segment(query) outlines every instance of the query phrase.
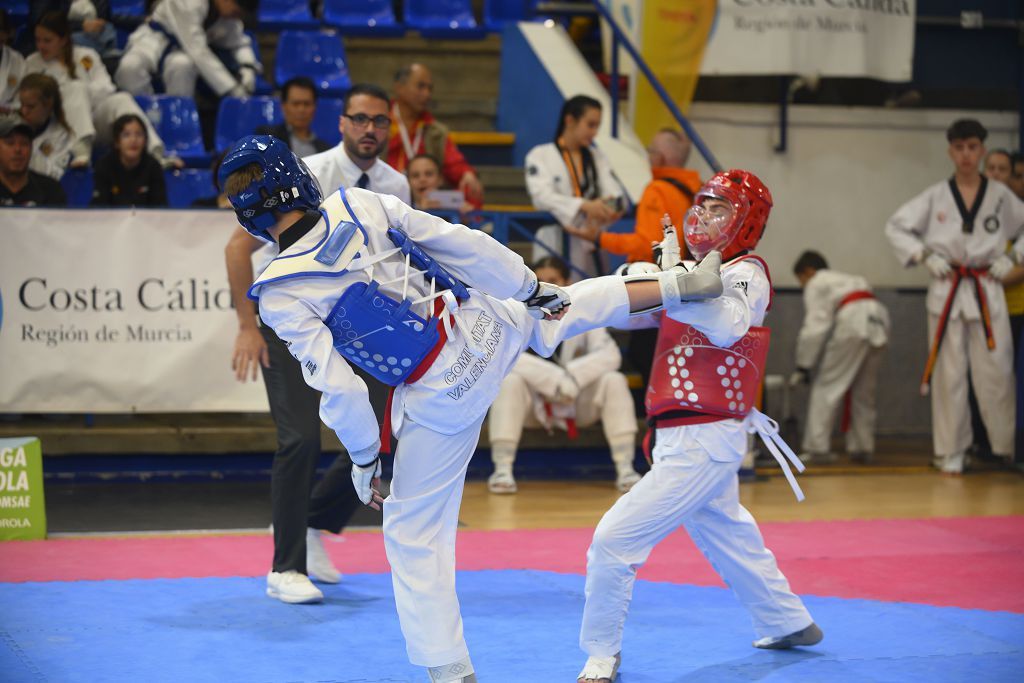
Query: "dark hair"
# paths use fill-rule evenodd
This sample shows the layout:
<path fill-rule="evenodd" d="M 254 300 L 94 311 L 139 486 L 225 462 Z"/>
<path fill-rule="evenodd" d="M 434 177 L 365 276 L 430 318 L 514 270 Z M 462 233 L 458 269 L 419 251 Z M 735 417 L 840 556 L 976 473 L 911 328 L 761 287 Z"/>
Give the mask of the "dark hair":
<path fill-rule="evenodd" d="M 794 264 L 793 269 L 794 274 L 798 276 L 804 272 L 811 269 L 816 270 L 821 270 L 829 268 L 827 262 L 821 254 L 815 251 L 807 250 L 802 253 Z"/>
<path fill-rule="evenodd" d="M 297 76 L 290 79 L 284 83 L 281 89 L 281 101 L 283 102 L 288 100 L 289 93 L 291 89 L 296 88 L 304 89 L 310 91 L 313 96 L 314 104 L 318 99 L 318 92 L 315 84 L 310 78 L 303 76 Z"/>
<path fill-rule="evenodd" d="M 132 122 L 138 123 L 142 130 L 148 146 L 148 132 L 144 120 L 138 115 L 129 113 L 122 115 L 115 120 L 112 125 L 112 130 L 113 140 L 116 142 L 128 124 Z"/>
<path fill-rule="evenodd" d="M 61 95 L 58 83 L 51 76 L 41 73 L 34 73 L 23 76 L 17 92 L 33 90 L 39 93 L 41 98 L 52 107 L 52 117 L 69 132 L 73 132 L 65 117 Z"/>
<path fill-rule="evenodd" d="M 580 119 L 585 113 L 587 109 L 594 108 L 602 111 L 602 106 L 599 101 L 591 97 L 584 95 L 577 95 L 564 102 L 559 115 L 557 129 L 554 138 L 557 144 L 558 139 L 563 134 L 565 126 L 565 119 L 567 115 L 571 116 L 575 119 Z"/>
<path fill-rule="evenodd" d="M 980 122 L 974 119 L 961 119 L 956 121 L 947 129 L 946 136 L 948 141 L 965 140 L 972 138 L 978 138 L 983 143 L 987 136 L 987 131 Z"/>
<path fill-rule="evenodd" d="M 67 69 L 70 78 L 76 78 L 75 65 L 73 57 L 73 42 L 71 38 L 71 27 L 66 13 L 53 11 L 44 13 L 35 26 L 42 27 L 52 32 L 66 40 L 61 56 L 62 62 Z"/>
<path fill-rule="evenodd" d="M 571 275 L 569 267 L 564 260 L 556 256 L 547 256 L 542 258 L 533 264 L 532 269 L 535 272 L 543 268 L 550 268 L 556 270 L 564 280 L 569 280 Z"/>
<path fill-rule="evenodd" d="M 374 84 L 366 83 L 354 84 L 346 94 L 343 101 L 343 113 L 347 113 L 349 104 L 352 97 L 359 95 L 364 95 L 379 99 L 390 105 L 390 101 L 386 92 L 380 87 Z"/>
<path fill-rule="evenodd" d="M 442 167 L 438 160 L 431 156 L 427 154 L 417 154 L 411 159 L 409 161 L 406 167 L 407 169 L 411 167 L 412 163 L 418 160 L 429 160 L 440 173 L 442 172 Z"/>

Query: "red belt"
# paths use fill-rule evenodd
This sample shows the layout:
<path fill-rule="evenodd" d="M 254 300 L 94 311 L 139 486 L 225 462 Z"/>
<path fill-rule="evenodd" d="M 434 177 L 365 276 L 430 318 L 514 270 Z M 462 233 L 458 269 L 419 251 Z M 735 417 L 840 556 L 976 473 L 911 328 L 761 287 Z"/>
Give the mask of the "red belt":
<path fill-rule="evenodd" d="M 992 351 L 996 346 L 987 299 L 980 278 L 988 273 L 988 267 L 980 268 L 970 268 L 963 266 L 954 266 L 952 273 L 952 281 L 950 291 L 939 318 L 938 323 L 922 379 L 920 389 L 922 395 L 928 395 L 931 378 L 937 360 L 937 356 L 947 328 L 952 306 L 960 284 L 965 279 L 971 279 L 974 283 L 974 287 L 980 310 L 988 348 Z"/>
<path fill-rule="evenodd" d="M 440 317 L 444 308 L 444 302 L 439 298 L 435 299 L 434 314 L 437 318 L 437 323 L 439 338 L 434 346 L 404 381 L 405 384 L 413 384 L 423 377 L 430 368 L 440 353 L 447 341 L 447 332 Z M 382 421 L 380 438 L 381 444 L 380 453 L 391 453 L 391 413 L 395 388 L 391 387 L 388 392 L 384 416 Z"/>
<path fill-rule="evenodd" d="M 567 435 L 569 439 L 576 439 L 578 436 L 578 429 L 574 418 L 565 418 Z M 553 409 L 551 403 L 545 400 L 544 405 L 545 413 L 550 423 L 553 419 Z"/>
<path fill-rule="evenodd" d="M 848 304 L 861 300 L 875 299 L 875 295 L 871 291 L 865 290 L 858 290 L 849 293 L 838 302 L 837 310 L 842 308 Z"/>

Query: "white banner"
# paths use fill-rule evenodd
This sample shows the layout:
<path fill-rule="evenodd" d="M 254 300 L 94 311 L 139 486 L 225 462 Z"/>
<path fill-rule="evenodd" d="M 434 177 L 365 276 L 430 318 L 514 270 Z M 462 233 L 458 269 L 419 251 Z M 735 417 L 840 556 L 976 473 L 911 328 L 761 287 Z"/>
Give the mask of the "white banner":
<path fill-rule="evenodd" d="M 266 411 L 267 403 L 262 381 L 239 384 L 229 366 L 238 325 L 228 288 L 223 249 L 236 224 L 232 212 L 218 211 L 0 209 L 0 398 L 0 412 L 94 412 Z"/>
<path fill-rule="evenodd" d="M 718 0 L 719 11 L 703 61 L 701 73 L 705 75 L 768 75 L 772 74 L 813 75 L 835 77 L 867 77 L 887 81 L 907 81 L 911 80 L 914 39 L 915 0 Z"/>

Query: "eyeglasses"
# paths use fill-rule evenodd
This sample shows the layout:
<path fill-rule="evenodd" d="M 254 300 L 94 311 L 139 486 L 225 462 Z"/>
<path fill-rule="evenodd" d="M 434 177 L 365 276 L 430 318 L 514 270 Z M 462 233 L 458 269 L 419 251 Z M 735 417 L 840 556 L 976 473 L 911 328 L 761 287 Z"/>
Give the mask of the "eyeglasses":
<path fill-rule="evenodd" d="M 358 127 L 365 128 L 372 122 L 373 126 L 379 129 L 387 129 L 391 124 L 391 119 L 385 115 L 379 115 L 371 117 L 362 113 L 352 115 L 342 114 L 343 117 L 348 118 Z"/>

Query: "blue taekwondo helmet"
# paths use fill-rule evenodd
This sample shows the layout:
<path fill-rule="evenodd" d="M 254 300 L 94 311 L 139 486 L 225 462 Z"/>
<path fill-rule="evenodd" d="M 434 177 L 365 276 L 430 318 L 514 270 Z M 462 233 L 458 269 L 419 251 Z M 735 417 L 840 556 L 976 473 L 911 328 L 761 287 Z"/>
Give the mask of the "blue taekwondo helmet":
<path fill-rule="evenodd" d="M 268 231 L 276 222 L 274 212 L 298 209 L 317 210 L 323 200 L 323 193 L 319 184 L 304 162 L 293 153 L 284 142 L 270 135 L 251 135 L 238 140 L 226 153 L 218 171 L 218 182 L 221 188 L 232 173 L 251 164 L 258 164 L 263 172 L 263 178 L 251 184 L 241 193 L 228 197 L 235 210 L 238 221 L 253 236 L 269 242 L 274 241 Z"/>

